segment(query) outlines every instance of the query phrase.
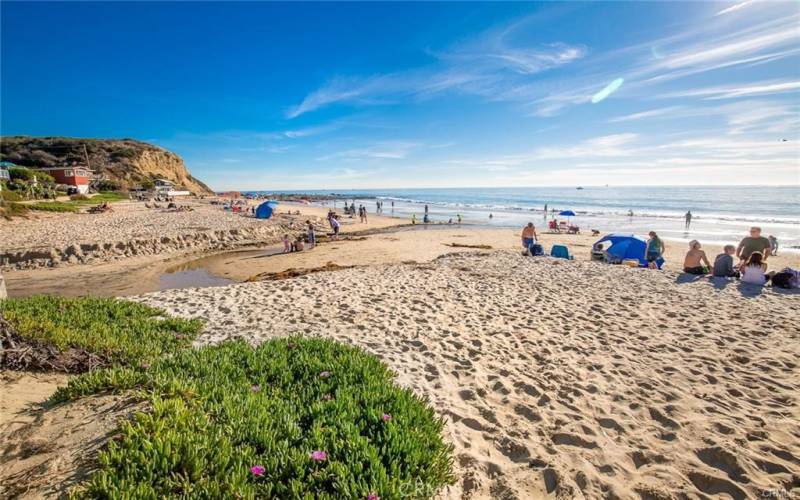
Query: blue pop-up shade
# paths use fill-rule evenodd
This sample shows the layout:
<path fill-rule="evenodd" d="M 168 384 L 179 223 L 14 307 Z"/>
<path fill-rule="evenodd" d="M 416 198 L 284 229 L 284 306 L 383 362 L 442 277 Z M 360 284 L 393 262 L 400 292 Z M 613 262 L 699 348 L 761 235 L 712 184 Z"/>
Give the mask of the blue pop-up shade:
<path fill-rule="evenodd" d="M 269 219 L 278 205 L 278 201 L 267 201 L 258 206 L 255 213 L 256 218 L 261 219 Z"/>
<path fill-rule="evenodd" d="M 608 255 L 620 260 L 631 259 L 637 259 L 642 266 L 646 266 L 647 262 L 645 254 L 645 250 L 647 244 L 645 240 L 632 234 L 608 234 L 594 244 L 608 242 L 612 245 L 606 249 Z M 659 258 L 656 263 L 660 270 L 664 262 L 664 258 Z"/>

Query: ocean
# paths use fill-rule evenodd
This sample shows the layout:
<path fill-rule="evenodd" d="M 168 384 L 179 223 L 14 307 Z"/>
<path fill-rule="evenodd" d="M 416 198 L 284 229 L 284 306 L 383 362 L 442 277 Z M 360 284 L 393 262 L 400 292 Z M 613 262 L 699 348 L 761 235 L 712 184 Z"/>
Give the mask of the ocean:
<path fill-rule="evenodd" d="M 665 239 L 688 242 L 693 239 L 708 243 L 738 243 L 751 226 L 761 226 L 763 236 L 774 235 L 779 241 L 781 249 L 800 251 L 800 185 L 790 186 L 613 187 L 558 188 L 554 187 L 342 190 L 332 191 L 305 191 L 309 194 L 335 194 L 363 204 L 374 214 L 376 199 L 384 202 L 384 215 L 407 218 L 414 214 L 421 220 L 425 203 L 429 206 L 430 217 L 436 222 L 446 221 L 460 214 L 466 222 L 498 227 L 519 227 L 530 221 L 538 227 L 546 227 L 545 221 L 557 215 L 561 210 L 572 210 L 577 214 L 569 220 L 583 231 L 595 229 L 603 233 L 616 232 L 644 235 L 653 230 Z M 693 216 L 690 228 L 685 230 L 684 214 L 690 210 Z M 546 203 L 550 212 L 545 216 L 543 209 Z"/>

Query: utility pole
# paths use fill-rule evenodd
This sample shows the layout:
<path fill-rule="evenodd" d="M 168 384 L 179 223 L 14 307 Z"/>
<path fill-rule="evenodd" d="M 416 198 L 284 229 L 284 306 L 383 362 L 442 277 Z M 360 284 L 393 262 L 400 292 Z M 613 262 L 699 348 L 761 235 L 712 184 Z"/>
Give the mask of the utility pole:
<path fill-rule="evenodd" d="M 89 170 L 91 170 L 91 168 L 89 160 L 87 148 L 85 143 L 82 143 L 84 151 L 86 161 L 86 165 Z"/>

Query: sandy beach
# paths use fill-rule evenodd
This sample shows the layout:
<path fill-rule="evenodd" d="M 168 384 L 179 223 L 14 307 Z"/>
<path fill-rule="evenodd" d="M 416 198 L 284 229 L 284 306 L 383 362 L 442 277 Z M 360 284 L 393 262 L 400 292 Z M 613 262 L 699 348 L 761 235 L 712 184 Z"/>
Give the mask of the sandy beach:
<path fill-rule="evenodd" d="M 252 342 L 292 334 L 327 336 L 362 347 L 377 355 L 399 374 L 400 382 L 429 397 L 448 422 L 448 436 L 456 446 L 458 485 L 444 494 L 445 498 L 593 498 L 760 497 L 764 491 L 797 492 L 800 458 L 799 407 L 798 331 L 788 321 L 800 305 L 800 296 L 704 280 L 688 281 L 673 272 L 658 273 L 589 263 L 524 258 L 511 250 L 444 256 L 429 263 L 378 265 L 310 275 L 283 281 L 240 284 L 221 288 L 164 291 L 135 298 L 184 317 L 203 317 L 208 323 L 199 345 L 240 337 Z"/>
<path fill-rule="evenodd" d="M 457 484 L 442 493 L 441 498 L 749 498 L 767 494 L 796 495 L 800 489 L 799 332 L 792 320 L 800 306 L 798 293 L 681 275 L 682 247 L 668 243 L 665 270 L 655 271 L 587 262 L 594 236 L 541 234 L 543 245 L 567 244 L 576 258 L 572 261 L 522 256 L 517 230 L 464 225 L 408 226 L 405 220 L 371 216 L 368 225 L 345 217 L 340 241 L 324 241 L 311 251 L 283 254 L 280 239 L 283 233 L 297 234 L 310 218 L 324 235 L 324 207 L 286 205 L 277 219 L 267 222 L 223 213 L 218 208 L 198 203 L 195 212 L 157 215 L 186 217 L 186 225 L 169 229 L 174 235 L 204 220 L 208 228 L 256 228 L 258 238 L 236 241 L 223 248 L 204 246 L 95 259 L 53 267 L 9 270 L 5 274 L 11 296 L 41 294 L 127 296 L 184 317 L 205 319 L 206 326 L 197 346 L 240 337 L 254 344 L 268 338 L 298 334 L 329 337 L 361 347 L 383 359 L 398 375 L 398 382 L 427 397 L 447 422 L 447 438 L 455 445 Z M 16 450 L 63 427 L 70 414 L 81 421 L 85 439 L 100 437 L 120 414 L 115 402 L 101 401 L 43 419 L 25 411 L 65 378 L 30 378 L 26 375 L 3 378 L 5 436 Z M 123 203 L 123 209 L 99 216 L 98 232 L 83 233 L 72 242 L 62 233 L 52 240 L 67 246 L 99 234 L 117 241 L 136 234 L 123 222 L 153 217 Z M 199 270 L 223 284 L 160 291 L 164 275 Z M 37 241 L 58 224 L 53 217 L 15 224 L 14 245 Z M 35 460 L 47 464 L 61 453 L 93 453 L 71 441 L 63 442 Z M 795 253 L 770 259 L 771 268 L 799 264 Z M 82 227 L 79 214 L 64 219 L 71 230 Z M 13 474 L 36 475 L 24 463 Z M 705 248 L 712 258 L 719 248 Z"/>

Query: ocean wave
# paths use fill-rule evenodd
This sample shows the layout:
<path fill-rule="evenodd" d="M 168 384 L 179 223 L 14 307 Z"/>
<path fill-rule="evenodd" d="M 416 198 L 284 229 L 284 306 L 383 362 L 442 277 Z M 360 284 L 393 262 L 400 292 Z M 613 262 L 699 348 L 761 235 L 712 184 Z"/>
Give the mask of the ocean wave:
<path fill-rule="evenodd" d="M 544 213 L 543 207 L 515 204 L 483 203 L 474 203 L 454 201 L 437 201 L 409 198 L 386 196 L 377 196 L 378 199 L 405 203 L 416 205 L 428 205 L 434 208 L 456 209 L 482 211 L 490 210 L 496 211 Z M 695 212 L 692 220 L 707 222 L 725 222 L 748 223 L 800 225 L 800 219 L 762 215 L 728 214 Z M 580 209 L 572 209 L 578 217 L 629 217 L 628 210 L 616 210 L 610 207 L 591 207 Z M 634 211 L 634 217 L 639 218 L 672 219 L 684 219 L 685 213 L 662 211 Z M 556 217 L 559 212 L 568 208 L 554 208 L 547 211 Z"/>

